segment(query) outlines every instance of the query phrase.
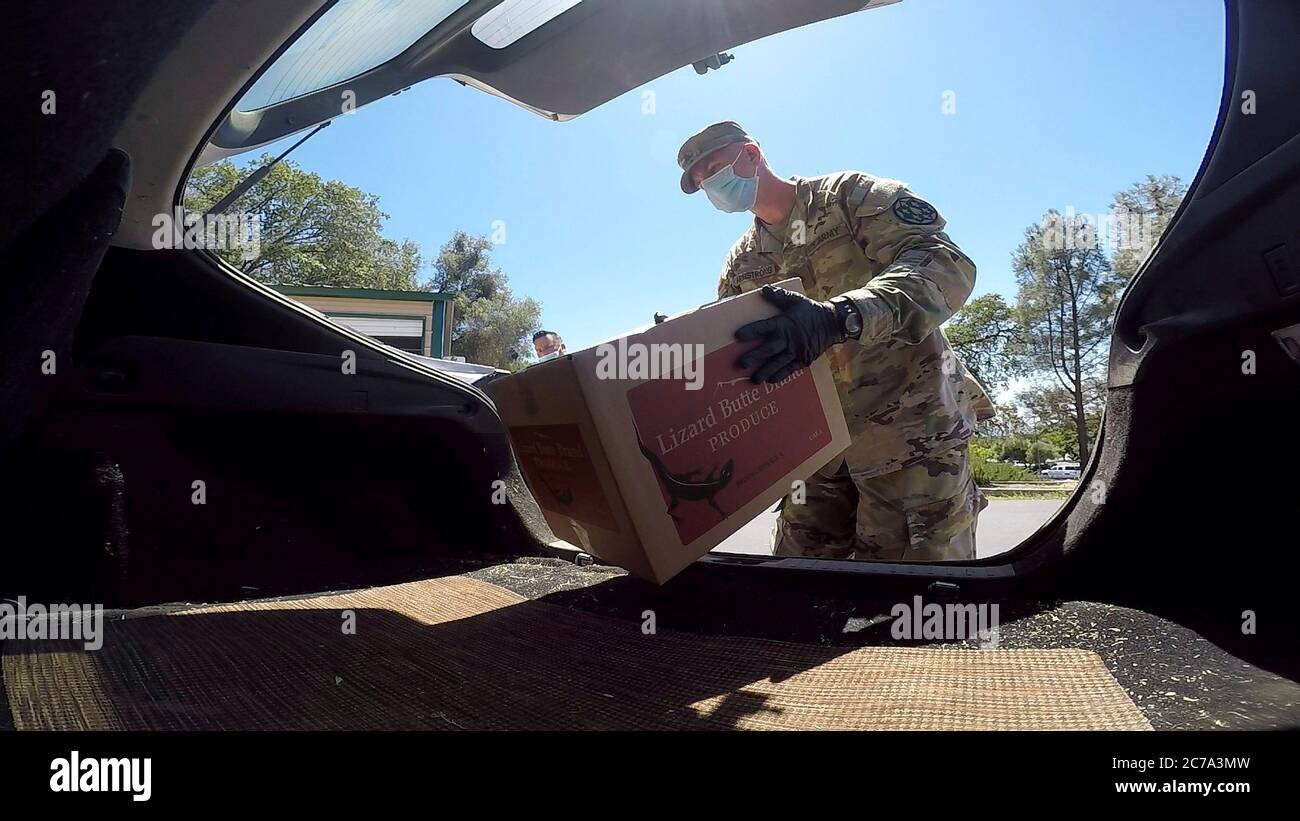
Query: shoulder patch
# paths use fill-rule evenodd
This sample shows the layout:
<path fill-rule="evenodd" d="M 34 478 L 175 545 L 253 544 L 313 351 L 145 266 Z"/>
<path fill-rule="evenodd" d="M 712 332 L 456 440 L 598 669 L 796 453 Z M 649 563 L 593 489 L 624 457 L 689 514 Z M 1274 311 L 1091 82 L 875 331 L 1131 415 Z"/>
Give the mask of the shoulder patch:
<path fill-rule="evenodd" d="M 849 213 L 858 217 L 873 216 L 886 210 L 906 189 L 906 183 L 889 178 L 875 177 L 865 174 L 859 174 L 855 185 L 846 193 L 845 204 Z"/>
<path fill-rule="evenodd" d="M 896 217 L 903 223 L 911 225 L 929 225 L 935 223 L 938 218 L 938 212 L 929 203 L 914 197 L 902 197 L 895 201 L 892 209 Z"/>

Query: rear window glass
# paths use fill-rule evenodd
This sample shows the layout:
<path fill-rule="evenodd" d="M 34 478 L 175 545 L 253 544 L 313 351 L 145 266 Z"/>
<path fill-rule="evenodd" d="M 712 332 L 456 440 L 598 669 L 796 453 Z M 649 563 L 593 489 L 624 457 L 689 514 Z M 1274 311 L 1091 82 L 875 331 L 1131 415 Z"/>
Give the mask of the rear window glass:
<path fill-rule="evenodd" d="M 581 0 L 505 0 L 477 20 L 471 30 L 474 36 L 489 47 L 498 49 L 505 48 L 581 2 Z"/>
<path fill-rule="evenodd" d="M 237 105 L 239 111 L 253 111 L 331 86 L 362 74 L 394 58 L 465 4 L 468 0 L 340 0 L 337 4 L 323 15 L 296 41 L 292 44 L 254 84 Z"/>

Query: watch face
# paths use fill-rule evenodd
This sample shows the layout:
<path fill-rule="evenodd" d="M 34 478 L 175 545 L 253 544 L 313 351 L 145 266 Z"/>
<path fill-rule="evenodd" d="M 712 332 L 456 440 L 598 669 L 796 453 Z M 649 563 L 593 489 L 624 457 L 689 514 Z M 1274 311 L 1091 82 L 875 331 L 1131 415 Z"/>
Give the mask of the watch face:
<path fill-rule="evenodd" d="M 841 315 L 841 326 L 845 333 L 850 336 L 855 336 L 861 332 L 862 326 L 861 317 L 854 306 L 849 299 L 842 299 L 837 304 L 837 308 Z"/>

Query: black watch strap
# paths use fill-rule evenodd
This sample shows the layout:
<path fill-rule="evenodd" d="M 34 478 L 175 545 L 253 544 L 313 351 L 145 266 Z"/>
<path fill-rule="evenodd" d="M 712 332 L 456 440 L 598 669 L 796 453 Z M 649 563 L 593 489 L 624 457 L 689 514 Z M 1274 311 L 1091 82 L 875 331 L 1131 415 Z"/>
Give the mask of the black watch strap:
<path fill-rule="evenodd" d="M 856 305 L 850 297 L 841 296 L 833 298 L 831 302 L 834 306 L 839 324 L 841 339 L 856 339 L 860 338 L 863 327 L 862 317 Z"/>

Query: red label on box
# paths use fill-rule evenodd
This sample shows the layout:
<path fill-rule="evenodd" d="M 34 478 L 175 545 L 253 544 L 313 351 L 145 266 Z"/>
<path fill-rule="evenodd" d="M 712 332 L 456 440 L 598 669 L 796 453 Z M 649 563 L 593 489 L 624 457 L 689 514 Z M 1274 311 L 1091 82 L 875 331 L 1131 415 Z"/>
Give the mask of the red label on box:
<path fill-rule="evenodd" d="M 683 546 L 690 543 L 757 496 L 832 440 L 831 434 L 811 373 L 803 368 L 778 384 L 754 384 L 749 373 L 736 368 L 736 358 L 755 344 L 736 342 L 707 355 L 696 367 L 702 367 L 703 383 L 700 390 L 687 390 L 688 379 L 652 379 L 630 390 L 627 396 L 643 456 L 655 470 L 667 509 Z"/>
<path fill-rule="evenodd" d="M 601 486 L 579 428 L 574 425 L 554 425 L 550 426 L 522 426 L 509 429 L 521 470 L 541 508 L 612 531 L 619 529 Z"/>

